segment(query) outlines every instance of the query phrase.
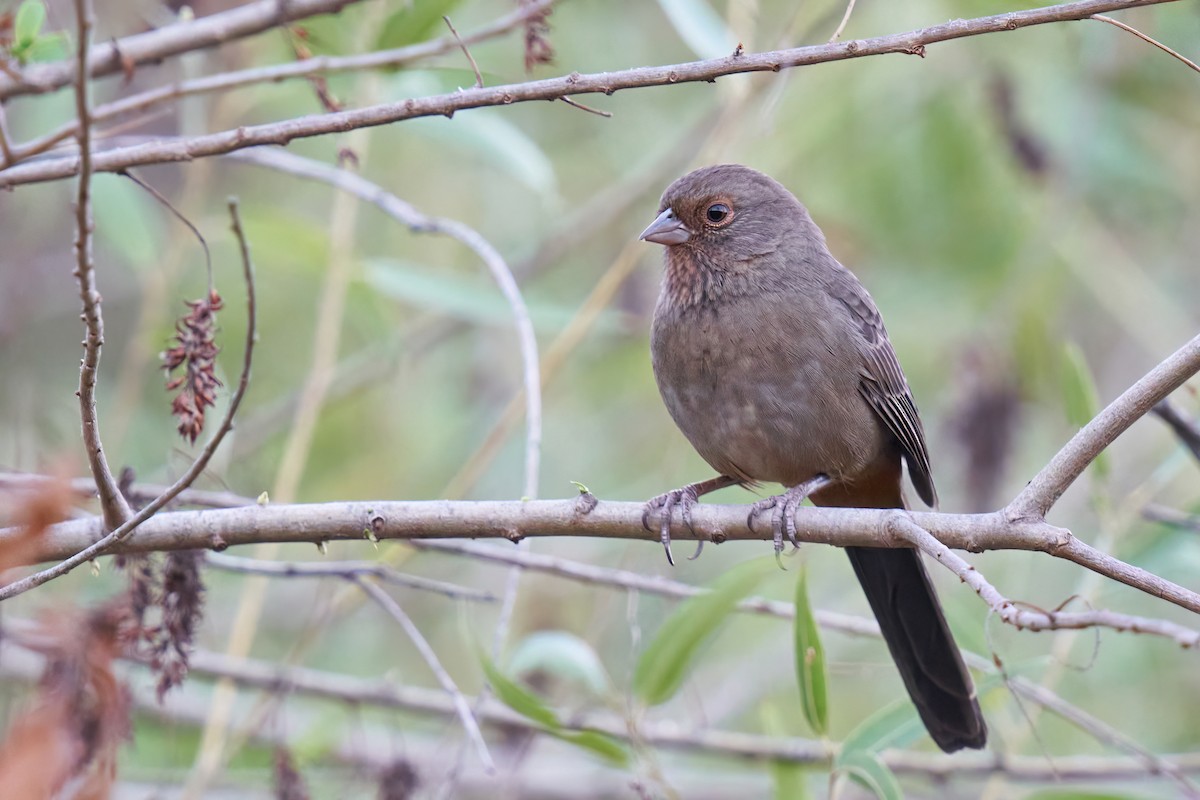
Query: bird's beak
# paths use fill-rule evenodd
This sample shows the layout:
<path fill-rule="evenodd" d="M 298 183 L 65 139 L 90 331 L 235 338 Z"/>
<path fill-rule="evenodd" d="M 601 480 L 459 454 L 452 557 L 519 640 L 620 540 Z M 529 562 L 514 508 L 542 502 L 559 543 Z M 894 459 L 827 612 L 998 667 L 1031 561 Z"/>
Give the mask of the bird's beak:
<path fill-rule="evenodd" d="M 642 232 L 638 239 L 669 246 L 678 245 L 686 242 L 692 237 L 692 231 L 685 226 L 681 220 L 677 218 L 671 208 L 667 208 L 655 219 L 653 223 Z"/>

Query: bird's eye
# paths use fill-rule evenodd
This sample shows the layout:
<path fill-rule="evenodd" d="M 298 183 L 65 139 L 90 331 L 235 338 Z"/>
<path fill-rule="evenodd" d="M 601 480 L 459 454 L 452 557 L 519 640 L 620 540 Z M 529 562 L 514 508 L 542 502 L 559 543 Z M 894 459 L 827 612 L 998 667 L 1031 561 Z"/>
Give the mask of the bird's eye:
<path fill-rule="evenodd" d="M 706 214 L 707 221 L 714 224 L 719 224 L 725 222 L 729 217 L 731 213 L 729 206 L 724 203 L 716 203 L 708 207 Z"/>

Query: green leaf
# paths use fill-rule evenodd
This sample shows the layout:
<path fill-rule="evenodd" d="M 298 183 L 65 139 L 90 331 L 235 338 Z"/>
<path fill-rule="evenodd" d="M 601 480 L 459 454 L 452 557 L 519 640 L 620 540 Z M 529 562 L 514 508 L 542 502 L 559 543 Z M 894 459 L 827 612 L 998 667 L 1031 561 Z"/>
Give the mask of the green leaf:
<path fill-rule="evenodd" d="M 1124 793 L 1061 789 L 1049 789 L 1031 793 L 1024 796 L 1023 800 L 1139 800 L 1146 796 Z"/>
<path fill-rule="evenodd" d="M 872 793 L 881 800 L 903 800 L 904 794 L 895 776 L 876 754 L 858 751 L 846 759 L 839 757 L 836 771 L 846 774 Z"/>
<path fill-rule="evenodd" d="M 37 37 L 30 45 L 23 50 L 23 62 L 42 62 L 58 60 L 66 57 L 69 49 L 68 45 L 69 41 L 66 35 L 62 33 L 55 33 Z"/>
<path fill-rule="evenodd" d="M 843 759 L 852 757 L 859 753 L 875 754 L 888 747 L 899 748 L 909 745 L 926 733 L 912 702 L 905 696 L 882 708 L 870 716 L 849 733 L 835 762 L 836 767 Z"/>
<path fill-rule="evenodd" d="M 427 40 L 443 33 L 449 35 L 449 30 L 441 17 L 448 15 L 462 0 L 411 0 L 385 20 L 374 49 L 391 49 Z"/>
<path fill-rule="evenodd" d="M 508 673 L 519 676 L 540 670 L 562 679 L 584 685 L 595 695 L 604 695 L 610 690 L 610 680 L 599 658 L 592 646 L 579 637 L 566 631 L 538 631 L 524 638 L 517 646 L 508 663 Z"/>
<path fill-rule="evenodd" d="M 738 43 L 736 38 L 722 19 L 705 0 L 659 0 L 659 4 L 680 37 L 689 48 L 701 58 L 712 58 L 731 55 Z"/>
<path fill-rule="evenodd" d="M 474 323 L 491 324 L 507 328 L 512 326 L 512 310 L 498 289 L 487 277 L 464 275 L 391 258 L 374 258 L 365 261 L 365 278 L 372 287 L 386 295 L 409 305 L 440 312 Z M 534 327 L 539 332 L 556 333 L 562 330 L 575 315 L 575 309 L 527 296 L 526 300 Z M 610 333 L 617 330 L 617 314 L 611 312 L 601 316 L 596 328 L 599 333 Z"/>
<path fill-rule="evenodd" d="M 802 567 L 796 584 L 794 629 L 795 649 L 795 662 L 803 712 L 812 730 L 823 737 L 828 731 L 827 675 L 823 648 L 807 592 L 806 567 Z"/>
<path fill-rule="evenodd" d="M 704 643 L 709 640 L 721 621 L 730 613 L 737 602 L 760 584 L 774 567 L 772 561 L 757 559 L 737 565 L 718 579 L 710 592 L 687 600 L 668 618 L 642 654 L 636 666 L 633 683 L 634 692 L 646 705 L 658 705 L 670 699 L 680 688 L 695 657 Z"/>
<path fill-rule="evenodd" d="M 14 54 L 20 49 L 27 49 L 37 38 L 46 20 L 46 9 L 40 0 L 26 0 L 19 7 L 15 15 L 13 31 L 13 50 Z"/>
<path fill-rule="evenodd" d="M 770 762 L 774 789 L 773 800 L 807 800 L 810 796 L 807 777 L 809 770 L 805 765 L 793 762 L 779 760 Z M 778 705 L 774 703 L 764 702 L 759 709 L 764 733 L 772 737 L 785 737 L 790 733 Z"/>
<path fill-rule="evenodd" d="M 606 734 L 591 730 L 573 731 L 564 729 L 556 714 L 537 697 L 502 673 L 481 648 L 479 659 L 489 682 L 499 699 L 511 709 L 542 726 L 546 733 L 565 742 L 593 753 L 618 766 L 626 766 L 629 762 L 629 753 L 621 743 Z"/>
<path fill-rule="evenodd" d="M 621 742 L 606 734 L 596 731 L 584 730 L 582 731 L 570 731 L 550 732 L 554 737 L 600 756 L 614 765 L 623 767 L 629 765 L 630 757 L 628 750 Z"/>
<path fill-rule="evenodd" d="M 1083 427 L 1094 418 L 1100 409 L 1100 404 L 1094 378 L 1081 349 L 1074 342 L 1069 342 L 1064 349 L 1062 363 L 1062 388 L 1066 413 L 1070 423 L 1078 427 Z M 1109 474 L 1109 463 L 1106 455 L 1103 451 L 1094 459 L 1093 463 L 1097 476 L 1103 479 Z"/>
<path fill-rule="evenodd" d="M 479 654 L 480 661 L 489 682 L 499 699 L 512 710 L 546 727 L 552 731 L 557 732 L 562 728 L 557 715 L 538 698 L 530 692 L 504 675 L 481 650 Z"/>

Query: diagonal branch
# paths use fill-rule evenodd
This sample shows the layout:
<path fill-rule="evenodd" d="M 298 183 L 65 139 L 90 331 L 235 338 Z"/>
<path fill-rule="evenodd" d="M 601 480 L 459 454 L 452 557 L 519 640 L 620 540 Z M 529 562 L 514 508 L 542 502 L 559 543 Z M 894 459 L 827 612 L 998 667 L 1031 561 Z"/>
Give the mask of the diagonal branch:
<path fill-rule="evenodd" d="M 741 53 L 715 59 L 591 74 L 575 73 L 559 78 L 482 88 L 473 88 L 445 94 L 234 129 L 190 138 L 115 149 L 95 156 L 94 167 L 97 171 L 118 171 L 145 164 L 185 161 L 224 154 L 258 145 L 284 145 L 294 140 L 428 116 L 451 116 L 459 110 L 535 101 L 556 100 L 571 95 L 602 93 L 610 95 L 620 90 L 692 82 L 710 82 L 727 75 L 769 71 L 884 54 L 925 55 L 929 44 L 1051 23 L 1084 19 L 1098 13 L 1175 1 L 1171 0 L 1081 0 L 1075 2 L 965 20 L 957 20 L 918 30 L 886 36 L 758 53 Z M 23 164 L 0 171 L 0 188 L 34 182 L 61 179 L 77 174 L 79 158 L 73 156 Z"/>
<path fill-rule="evenodd" d="M 494 770 L 495 766 L 481 733 L 478 722 L 467 700 L 441 664 L 434 650 L 411 619 L 394 599 L 374 583 L 358 575 L 355 580 L 361 589 L 402 627 L 442 687 L 451 697 L 455 711 L 486 769 Z"/>
<path fill-rule="evenodd" d="M 194 95 L 230 90 L 256 84 L 361 70 L 397 67 L 446 52 L 458 46 L 455 38 L 449 36 L 399 48 L 342 56 L 321 55 L 275 65 L 226 72 L 186 80 L 159 87 L 108 102 L 93 109 L 92 119 L 96 123 L 106 122 L 131 114 L 145 112 L 162 104 Z M 467 44 L 477 43 L 503 34 L 517 27 L 530 17 L 544 12 L 560 0 L 540 0 L 523 6 L 464 36 L 461 40 Z M 77 127 L 74 122 L 68 122 L 44 135 L 13 147 L 0 164 L 2 168 L 43 152 L 74 135 Z"/>
<path fill-rule="evenodd" d="M 247 330 L 241 375 L 221 424 L 187 471 L 165 491 L 118 527 L 81 548 L 75 548 L 71 554 L 55 566 L 0 587 L 0 601 L 22 593 L 63 575 L 80 565 L 97 557 L 113 551 L 129 538 L 130 534 L 191 485 L 204 470 L 227 433 L 232 429 L 234 418 L 248 387 L 254 347 L 257 336 L 257 316 L 253 264 L 238 212 L 236 200 L 231 198 L 228 203 L 234 233 L 240 248 L 247 291 Z"/>
<path fill-rule="evenodd" d="M 1111 403 L 1069 441 L 1007 507 L 1003 512 L 1012 520 L 1043 518 L 1053 505 L 1094 459 L 1102 451 L 1135 422 L 1200 370 L 1200 334 L 1154 368 Z"/>

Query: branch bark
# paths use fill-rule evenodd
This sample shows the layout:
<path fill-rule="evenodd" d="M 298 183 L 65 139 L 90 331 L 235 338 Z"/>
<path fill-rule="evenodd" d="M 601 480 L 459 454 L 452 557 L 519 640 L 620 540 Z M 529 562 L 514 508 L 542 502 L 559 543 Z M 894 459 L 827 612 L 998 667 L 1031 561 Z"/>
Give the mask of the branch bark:
<path fill-rule="evenodd" d="M 169 57 L 196 50 L 208 48 L 269 30 L 286 23 L 321 14 L 335 13 L 360 0 L 292 0 L 282 3 L 277 0 L 257 0 L 237 8 L 112 41 L 94 47 L 86 63 L 89 77 L 95 78 L 123 73 L 126 64 L 140 66 L 164 60 Z M 0 72 L 0 101 L 15 96 L 50 92 L 68 85 L 74 80 L 75 67 L 73 60 L 28 66 L 16 77 Z"/>
<path fill-rule="evenodd" d="M 258 145 L 284 145 L 296 139 L 329 134 L 427 116 L 448 116 L 460 110 L 543 100 L 555 101 L 572 95 L 602 93 L 610 95 L 619 90 L 693 82 L 711 82 L 726 75 L 770 71 L 861 57 L 895 53 L 925 56 L 927 47 L 934 43 L 1052 23 L 1085 19 L 1095 14 L 1176 1 L 1172 0 L 1082 0 L 1070 3 L 965 20 L 957 20 L 914 31 L 872 38 L 758 53 L 736 53 L 723 58 L 584 75 L 577 73 L 558 78 L 460 91 L 341 112 L 308 116 L 275 123 L 255 125 L 184 139 L 155 142 L 98 153 L 93 160 L 95 171 L 119 171 L 146 164 L 186 161 L 223 154 Z M 78 155 L 20 164 L 0 172 L 0 188 L 70 177 L 79 171 Z"/>

